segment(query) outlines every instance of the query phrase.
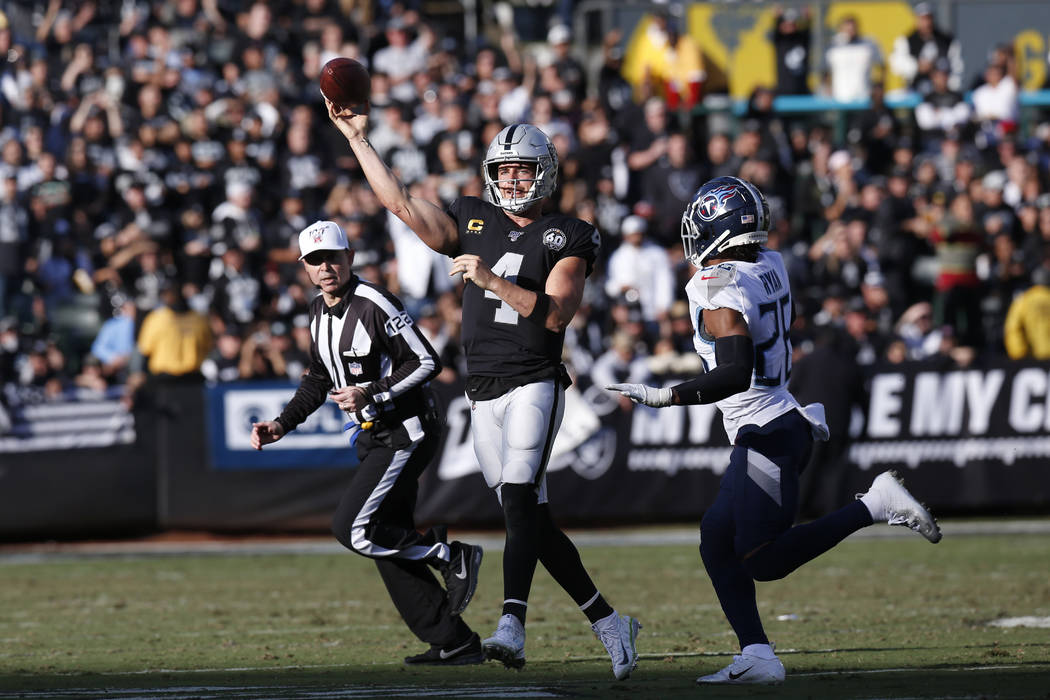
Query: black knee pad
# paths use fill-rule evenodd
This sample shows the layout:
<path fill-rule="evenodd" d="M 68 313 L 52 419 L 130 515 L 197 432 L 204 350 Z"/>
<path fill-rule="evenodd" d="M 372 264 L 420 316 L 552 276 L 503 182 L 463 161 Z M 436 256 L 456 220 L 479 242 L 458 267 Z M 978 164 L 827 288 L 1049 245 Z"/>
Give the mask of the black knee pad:
<path fill-rule="evenodd" d="M 533 528 L 537 522 L 538 510 L 537 496 L 535 488 L 532 484 L 503 484 L 501 488 L 501 498 L 508 534 L 524 528 Z"/>

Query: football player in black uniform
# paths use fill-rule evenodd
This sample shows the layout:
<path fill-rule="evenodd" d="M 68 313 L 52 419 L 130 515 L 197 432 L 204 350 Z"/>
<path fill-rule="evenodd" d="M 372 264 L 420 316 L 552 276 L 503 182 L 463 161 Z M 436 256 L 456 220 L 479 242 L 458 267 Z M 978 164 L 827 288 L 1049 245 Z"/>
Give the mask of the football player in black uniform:
<path fill-rule="evenodd" d="M 357 450 L 359 466 L 333 517 L 333 533 L 351 551 L 374 559 L 394 604 L 413 633 L 431 645 L 427 651 L 404 659 L 410 665 L 454 665 L 484 662 L 479 636 L 459 617 L 473 595 L 482 558 L 481 547 L 460 542 L 446 543 L 444 527 L 432 527 L 422 534 L 415 529 L 413 517 L 419 476 L 430 462 L 439 444 L 441 426 L 427 384 L 442 368 L 436 354 L 397 299 L 385 289 L 357 278 L 351 271 L 353 256 L 344 231 L 333 221 L 318 221 L 300 232 L 299 242 L 305 271 L 322 292 L 310 303 L 311 364 L 293 398 L 276 419 L 252 424 L 251 443 L 256 450 L 283 438 L 327 400 L 336 401 L 349 418 L 344 430 Z M 432 566 L 444 575 L 447 590 L 442 589 L 428 567 Z"/>
<path fill-rule="evenodd" d="M 492 203 L 471 197 L 459 198 L 446 210 L 411 195 L 366 139 L 367 115 L 328 105 L 330 119 L 346 138 L 376 196 L 431 248 L 453 258 L 452 274 L 462 273 L 464 282 L 462 338 L 469 370 L 466 393 L 471 403 L 471 427 L 476 455 L 487 483 L 495 489 L 503 509 L 507 532 L 503 561 L 505 602 L 495 634 L 482 642 L 486 655 L 518 669 L 524 664 L 525 622 L 528 597 L 537 559 L 578 604 L 609 653 L 616 679 L 626 679 L 637 664 L 636 637 L 640 625 L 635 618 L 619 615 L 601 595 L 584 568 L 574 545 L 552 520 L 547 497 L 545 470 L 562 416 L 568 377 L 560 362 L 565 328 L 576 312 L 600 244 L 599 232 L 584 221 L 543 211 L 556 185 L 558 156 L 548 136 L 530 124 L 514 124 L 503 129 L 489 146 L 483 164 L 485 191 Z"/>

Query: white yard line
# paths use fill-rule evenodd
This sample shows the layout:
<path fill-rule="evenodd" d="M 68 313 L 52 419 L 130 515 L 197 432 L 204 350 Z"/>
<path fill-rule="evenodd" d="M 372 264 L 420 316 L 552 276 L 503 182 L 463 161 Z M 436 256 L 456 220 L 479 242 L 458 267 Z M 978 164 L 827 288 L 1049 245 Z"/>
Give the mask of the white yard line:
<path fill-rule="evenodd" d="M 81 542 L 55 542 L 0 545 L 0 564 L 40 563 L 65 559 L 107 557 L 130 558 L 195 555 L 335 554 L 347 551 L 332 538 L 323 536 L 292 539 L 284 538 L 272 540 L 259 537 L 229 538 L 210 540 L 125 540 Z M 592 530 L 570 530 L 569 535 L 578 546 L 651 546 L 666 545 L 697 546 L 699 541 L 698 526 L 674 526 Z M 1018 520 L 965 520 L 940 522 L 946 541 L 954 537 L 1050 534 L 1050 518 Z M 490 552 L 502 552 L 504 540 L 502 532 L 488 531 L 480 532 L 456 531 L 455 538 L 479 544 Z M 851 536 L 850 540 L 869 539 L 914 538 L 915 534 L 906 528 L 877 525 L 859 531 Z"/>

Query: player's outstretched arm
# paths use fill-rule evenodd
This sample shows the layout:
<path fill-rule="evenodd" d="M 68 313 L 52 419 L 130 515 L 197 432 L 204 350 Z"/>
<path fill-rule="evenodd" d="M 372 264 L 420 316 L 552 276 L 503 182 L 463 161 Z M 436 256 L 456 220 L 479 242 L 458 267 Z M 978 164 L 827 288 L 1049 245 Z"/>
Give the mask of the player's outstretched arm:
<path fill-rule="evenodd" d="M 697 377 L 672 388 L 673 403 L 677 405 L 708 404 L 716 402 L 746 390 L 750 387 L 755 360 L 754 355 L 754 345 L 746 321 L 741 313 L 733 309 L 721 308 L 703 311 L 703 323 L 707 330 L 715 339 L 714 346 L 716 366 Z"/>
<path fill-rule="evenodd" d="M 278 441 L 285 433 L 284 429 L 281 424 L 275 421 L 262 421 L 264 422 L 253 423 L 250 439 L 250 443 L 253 448 L 260 451 L 264 445 Z"/>
<path fill-rule="evenodd" d="M 406 187 L 380 157 L 367 139 L 368 114 L 356 114 L 345 108 L 339 109 L 327 99 L 325 101 L 329 118 L 346 139 L 352 151 L 360 164 L 366 179 L 382 205 L 398 217 L 429 247 L 443 254 L 450 254 L 456 250 L 458 243 L 458 231 L 455 221 L 440 207 L 424 199 L 411 196 Z"/>
<path fill-rule="evenodd" d="M 715 336 L 716 367 L 693 379 L 669 388 L 661 388 L 638 384 L 615 384 L 606 386 L 606 390 L 615 391 L 635 402 L 654 407 L 713 403 L 748 389 L 750 385 L 754 364 L 754 346 L 744 318 L 739 312 L 731 309 L 717 309 L 703 311 L 704 324 L 708 332 Z"/>

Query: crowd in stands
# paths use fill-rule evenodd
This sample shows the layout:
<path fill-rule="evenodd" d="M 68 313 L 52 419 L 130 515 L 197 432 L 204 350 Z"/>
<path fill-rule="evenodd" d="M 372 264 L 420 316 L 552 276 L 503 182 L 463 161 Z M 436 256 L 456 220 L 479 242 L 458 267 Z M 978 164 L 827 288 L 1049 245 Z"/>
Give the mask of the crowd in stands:
<path fill-rule="evenodd" d="M 464 372 L 458 344 L 460 283 L 448 277 L 449 260 L 430 251 L 379 206 L 343 139 L 327 120 L 318 87 L 320 66 L 335 56 L 357 57 L 373 70 L 371 142 L 412 190 L 439 203 L 482 192 L 479 163 L 488 142 L 506 122 L 531 121 L 551 136 L 562 160 L 554 207 L 598 225 L 604 251 L 567 336 L 566 359 L 575 373 L 613 381 L 645 382 L 651 374 L 698 371 L 684 286 L 692 273 L 678 240 L 680 214 L 698 186 L 711 176 L 736 175 L 756 183 L 768 197 L 774 223 L 768 242 L 785 256 L 798 306 L 793 335 L 797 357 L 830 344 L 860 365 L 923 359 L 952 367 L 1004 356 L 1048 356 L 1046 295 L 1021 294 L 1050 282 L 1050 121 L 1019 129 L 1015 71 L 1009 47 L 993 53 L 976 86 L 961 86 L 957 47 L 920 6 L 917 34 L 903 38 L 885 66 L 855 20 L 844 21 L 824 56 L 830 90 L 872 99 L 872 109 L 853 113 L 842 141 L 822 115 L 781 116 L 772 110 L 774 89 L 757 89 L 742 119 L 719 122 L 692 108 L 703 93 L 702 63 L 676 84 L 648 76 L 636 87 L 623 78 L 620 36 L 609 34 L 594 65 L 577 53 L 566 25 L 555 23 L 540 42 L 517 41 L 509 31 L 468 46 L 455 31 L 398 2 L 287 0 L 282 2 L 40 0 L 5 4 L 0 23 L 0 370 L 5 402 L 60 396 L 71 390 L 103 391 L 138 383 L 143 375 L 202 376 L 210 381 L 299 376 L 310 358 L 306 308 L 314 293 L 298 262 L 297 233 L 318 218 L 340 222 L 356 250 L 356 272 L 398 293 L 445 360 L 444 381 Z M 774 38 L 785 84 L 800 91 L 798 49 L 809 48 L 807 18 L 792 10 L 780 17 Z M 902 70 L 922 98 L 915 111 L 886 108 L 868 66 Z M 164 355 L 188 333 L 189 367 Z M 1005 323 L 1012 302 L 1026 300 Z"/>

